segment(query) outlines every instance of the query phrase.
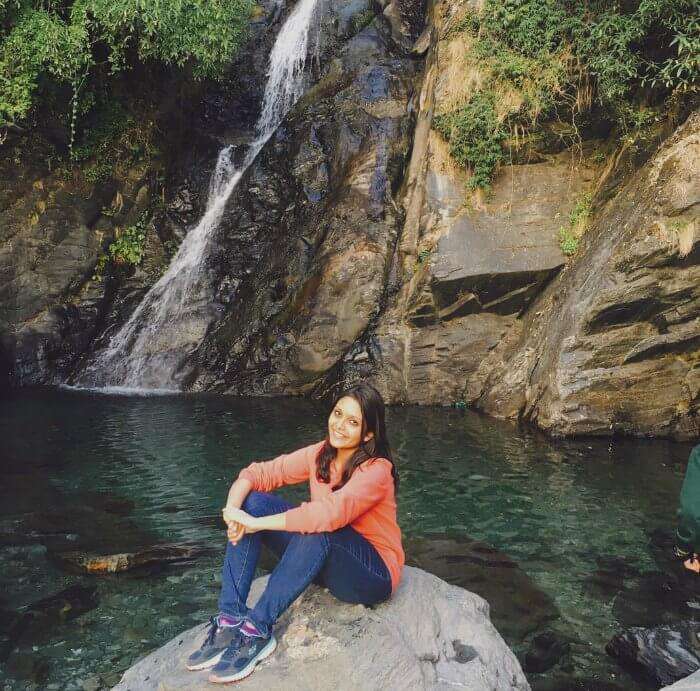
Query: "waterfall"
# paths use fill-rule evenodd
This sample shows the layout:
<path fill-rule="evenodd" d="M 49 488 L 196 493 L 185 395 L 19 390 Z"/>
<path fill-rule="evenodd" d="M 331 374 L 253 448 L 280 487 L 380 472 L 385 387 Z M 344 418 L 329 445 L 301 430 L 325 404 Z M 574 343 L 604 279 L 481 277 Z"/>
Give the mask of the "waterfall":
<path fill-rule="evenodd" d="M 211 303 L 211 291 L 205 268 L 211 241 L 220 223 L 227 201 L 245 172 L 303 92 L 305 71 L 313 21 L 320 0 L 298 0 L 278 34 L 269 59 L 266 85 L 255 134 L 239 166 L 233 162 L 233 148 L 229 146 L 221 150 L 210 183 L 206 210 L 196 226 L 189 231 L 166 272 L 148 292 L 129 319 L 111 339 L 108 345 L 77 379 L 80 385 L 127 389 L 149 389 L 174 390 L 175 377 L 186 356 L 199 346 L 211 322 L 217 317 L 216 309 Z"/>

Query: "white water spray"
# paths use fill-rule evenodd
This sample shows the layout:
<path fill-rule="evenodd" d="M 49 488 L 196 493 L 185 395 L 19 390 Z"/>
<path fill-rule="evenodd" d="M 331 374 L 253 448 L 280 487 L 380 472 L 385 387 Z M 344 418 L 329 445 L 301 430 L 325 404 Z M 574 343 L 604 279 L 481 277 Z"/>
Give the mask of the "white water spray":
<path fill-rule="evenodd" d="M 227 201 L 245 172 L 303 92 L 305 67 L 311 38 L 312 23 L 320 0 L 299 0 L 280 31 L 270 55 L 266 86 L 254 141 L 249 146 L 241 164 L 237 167 L 232 160 L 233 147 L 225 147 L 219 154 L 216 166 L 211 178 L 206 210 L 197 225 L 188 233 L 166 272 L 149 291 L 129 319 L 113 337 L 107 347 L 79 378 L 80 385 L 142 389 L 172 389 L 177 372 L 186 356 L 199 346 L 209 325 L 216 316 L 211 301 L 211 290 L 205 269 L 211 238 L 219 226 Z"/>

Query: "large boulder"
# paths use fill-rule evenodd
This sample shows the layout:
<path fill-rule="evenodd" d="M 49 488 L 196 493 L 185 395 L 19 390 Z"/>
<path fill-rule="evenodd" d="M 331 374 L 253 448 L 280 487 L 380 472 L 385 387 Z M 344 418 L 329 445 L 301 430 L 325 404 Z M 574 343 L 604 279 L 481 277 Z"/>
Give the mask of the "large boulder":
<path fill-rule="evenodd" d="M 375 608 L 340 603 L 324 590 L 312 586 L 283 616 L 275 629 L 279 645 L 274 655 L 259 666 L 253 675 L 239 684 L 244 688 L 286 691 L 335 688 L 339 690 L 372 689 L 400 690 L 407 689 L 466 689 L 470 691 L 525 691 L 530 689 L 517 660 L 490 622 L 488 603 L 478 596 L 448 584 L 418 569 L 406 567 L 402 582 L 390 601 Z M 184 633 L 139 662 L 126 672 L 114 691 L 143 691 L 161 689 L 210 690 L 206 672 L 192 674 L 184 669 L 183 658 L 202 643 L 205 627 L 201 625 Z M 249 600 L 255 601 L 265 584 L 265 577 L 254 581 Z"/>
<path fill-rule="evenodd" d="M 664 687 L 661 691 L 698 691 L 700 688 L 700 671 L 698 671 L 685 678 L 669 686 Z"/>

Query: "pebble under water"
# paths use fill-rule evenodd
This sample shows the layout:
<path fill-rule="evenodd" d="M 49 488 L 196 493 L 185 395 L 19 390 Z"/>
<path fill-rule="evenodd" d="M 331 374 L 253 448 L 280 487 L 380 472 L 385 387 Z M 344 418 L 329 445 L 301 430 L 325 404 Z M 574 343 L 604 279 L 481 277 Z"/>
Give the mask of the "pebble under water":
<path fill-rule="evenodd" d="M 218 591 L 220 560 L 226 537 L 218 516 L 230 483 L 242 466 L 315 441 L 324 436 L 325 406 L 300 399 L 242 399 L 204 395 L 132 397 L 63 390 L 25 390 L 0 400 L 2 479 L 0 486 L 0 689 L 108 689 L 136 659 L 214 613 Z M 391 408 L 387 422 L 401 475 L 399 515 L 409 562 L 487 597 L 496 627 L 519 656 L 534 690 L 640 690 L 654 687 L 625 673 L 604 651 L 608 639 L 623 627 L 674 622 L 697 604 L 664 599 L 664 573 L 670 568 L 667 550 L 690 445 L 671 442 L 623 439 L 549 440 L 538 432 L 452 408 Z M 105 554 L 130 551 L 163 543 L 186 543 L 202 548 L 181 563 L 152 565 L 115 575 L 87 575 L 73 569 L 66 552 Z M 283 490 L 291 500 L 305 499 L 305 486 Z"/>

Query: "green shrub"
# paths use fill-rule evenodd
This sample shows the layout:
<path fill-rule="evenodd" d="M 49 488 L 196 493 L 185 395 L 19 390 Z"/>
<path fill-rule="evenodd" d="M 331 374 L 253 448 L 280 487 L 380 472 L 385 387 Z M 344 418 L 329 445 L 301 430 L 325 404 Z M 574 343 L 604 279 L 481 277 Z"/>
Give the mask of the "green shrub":
<path fill-rule="evenodd" d="M 481 55 L 492 56 L 497 73 L 499 61 L 515 64 L 520 60 L 520 68 L 511 74 L 501 69 L 500 75 L 518 82 L 527 67 L 534 69 L 529 74 L 541 81 L 553 63 L 568 69 L 558 71 L 560 93 L 575 90 L 585 76 L 593 82 L 598 103 L 617 117 L 643 84 L 662 85 L 669 90 L 696 86 L 700 72 L 700 17 L 697 0 L 632 0 L 623 4 L 606 0 L 486 0 L 482 12 L 471 21 L 471 31 L 477 38 L 477 50 Z"/>
<path fill-rule="evenodd" d="M 375 12 L 370 8 L 369 8 L 359 13 L 352 18 L 350 31 L 351 35 L 355 35 L 361 32 L 365 28 L 371 24 L 375 17 Z"/>
<path fill-rule="evenodd" d="M 567 227 L 562 226 L 559 230 L 560 247 L 564 255 L 571 256 L 577 252 L 579 245 L 580 239 L 587 227 L 592 213 L 592 195 L 589 191 L 579 197 L 569 215 L 569 222 Z"/>
<path fill-rule="evenodd" d="M 145 222 L 141 221 L 136 224 L 118 231 L 115 241 L 109 245 L 109 255 L 113 263 L 117 265 L 131 265 L 135 266 L 140 264 L 143 258 L 146 237 Z"/>
<path fill-rule="evenodd" d="M 571 256 L 575 254 L 578 249 L 579 243 L 579 238 L 573 234 L 570 228 L 566 228 L 562 226 L 559 230 L 560 246 L 562 253 L 566 256 Z"/>
<path fill-rule="evenodd" d="M 87 167 L 83 170 L 83 174 L 87 182 L 93 185 L 98 185 L 104 183 L 112 176 L 113 168 L 109 161 L 99 161 Z"/>
<path fill-rule="evenodd" d="M 589 221 L 592 211 L 592 195 L 590 192 L 586 192 L 579 197 L 569 215 L 569 222 L 571 227 L 578 228 L 585 227 Z"/>
<path fill-rule="evenodd" d="M 639 106 L 647 102 L 661 103 L 673 94 L 697 91 L 700 74 L 700 17 L 697 0 L 630 0 L 623 3 L 609 0 L 485 0 L 477 11 L 470 7 L 446 29 L 446 38 L 462 33 L 469 35 L 469 58 L 482 75 L 481 90 L 460 108 L 436 118 L 435 127 L 447 138 L 456 161 L 475 169 L 474 186 L 486 186 L 503 156 L 500 147 L 505 132 L 523 133 L 535 128 L 543 118 L 570 120 L 576 130 L 579 122 L 594 116 L 626 130 L 647 126 L 651 110 Z"/>
<path fill-rule="evenodd" d="M 0 126 L 26 120 L 43 89 L 68 87 L 70 92 L 69 117 L 73 139 L 77 114 L 89 102 L 96 83 L 139 62 L 147 64 L 153 61 L 188 69 L 195 78 L 220 76 L 241 43 L 251 6 L 250 0 L 166 0 L 162 2 L 143 2 L 139 0 L 61 0 L 49 3 L 37 0 L 0 1 Z"/>
<path fill-rule="evenodd" d="M 438 116 L 434 120 L 435 127 L 449 142 L 451 155 L 463 166 L 471 166 L 472 176 L 469 183 L 472 188 L 488 188 L 497 167 L 505 158 L 501 144 L 507 133 L 497 116 L 493 98 L 488 92 L 480 91 L 475 94 L 468 103 L 459 109 L 450 113 Z"/>

